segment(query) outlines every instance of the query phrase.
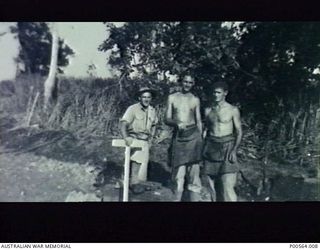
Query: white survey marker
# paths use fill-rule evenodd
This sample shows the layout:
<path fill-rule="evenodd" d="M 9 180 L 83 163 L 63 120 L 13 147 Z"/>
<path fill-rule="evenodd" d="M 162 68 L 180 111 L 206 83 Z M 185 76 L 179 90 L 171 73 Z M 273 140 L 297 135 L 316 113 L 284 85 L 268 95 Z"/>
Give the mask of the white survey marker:
<path fill-rule="evenodd" d="M 125 149 L 125 156 L 124 171 L 123 190 L 123 201 L 126 202 L 128 201 L 129 189 L 129 180 L 130 164 L 130 160 L 131 148 L 142 148 L 144 144 L 144 142 L 143 141 L 134 139 L 131 145 L 129 146 L 126 145 L 125 140 L 121 139 L 113 139 L 112 142 L 112 146 L 115 147 L 124 147 Z"/>

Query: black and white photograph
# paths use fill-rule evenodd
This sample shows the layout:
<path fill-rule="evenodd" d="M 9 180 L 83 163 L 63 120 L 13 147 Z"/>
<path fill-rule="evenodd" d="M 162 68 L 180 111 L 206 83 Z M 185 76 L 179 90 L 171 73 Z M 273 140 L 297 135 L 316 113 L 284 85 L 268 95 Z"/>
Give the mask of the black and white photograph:
<path fill-rule="evenodd" d="M 0 202 L 74 202 L 240 202 L 291 202 L 320 201 L 320 22 L 244 21 L 160 21 L 130 22 L 0 22 Z"/>

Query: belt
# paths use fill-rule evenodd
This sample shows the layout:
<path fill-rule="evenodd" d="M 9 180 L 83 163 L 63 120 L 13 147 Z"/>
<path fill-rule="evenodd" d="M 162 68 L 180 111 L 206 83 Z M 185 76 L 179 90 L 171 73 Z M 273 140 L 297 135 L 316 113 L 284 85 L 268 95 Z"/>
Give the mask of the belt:
<path fill-rule="evenodd" d="M 150 135 L 145 133 L 129 133 L 129 135 L 136 139 L 141 140 L 148 141 Z"/>
<path fill-rule="evenodd" d="M 214 142 L 222 143 L 227 142 L 233 141 L 235 138 L 236 137 L 232 134 L 228 135 L 219 137 L 210 135 L 206 137 L 206 139 L 211 141 Z"/>

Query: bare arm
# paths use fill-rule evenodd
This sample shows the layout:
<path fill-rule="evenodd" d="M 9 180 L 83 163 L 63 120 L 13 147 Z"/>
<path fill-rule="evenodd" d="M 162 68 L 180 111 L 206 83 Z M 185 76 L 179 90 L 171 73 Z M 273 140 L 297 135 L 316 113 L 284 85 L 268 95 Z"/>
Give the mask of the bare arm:
<path fill-rule="evenodd" d="M 133 138 L 131 138 L 128 134 L 128 128 L 129 124 L 127 122 L 123 121 L 121 123 L 120 131 L 123 138 L 126 142 L 127 145 L 130 146 L 133 140 Z"/>
<path fill-rule="evenodd" d="M 197 97 L 196 102 L 196 110 L 195 108 L 196 121 L 198 128 L 201 134 L 202 134 L 202 124 L 200 110 L 200 101 Z"/>
<path fill-rule="evenodd" d="M 210 113 L 211 109 L 209 108 L 205 108 L 205 112 L 204 116 L 205 116 L 203 123 L 203 135 L 202 133 L 203 138 L 205 138 L 207 134 L 208 129 L 207 120 L 208 114 Z"/>
<path fill-rule="evenodd" d="M 235 107 L 233 110 L 233 114 L 232 118 L 234 127 L 236 131 L 236 140 L 233 148 L 228 158 L 230 162 L 234 163 L 235 162 L 237 161 L 237 157 L 236 153 L 241 141 L 242 137 L 242 130 L 241 126 L 240 113 L 238 109 L 238 108 Z"/>
<path fill-rule="evenodd" d="M 166 125 L 176 127 L 177 125 L 176 121 L 172 118 L 172 97 L 173 96 L 169 95 L 167 103 L 166 114 L 165 119 L 165 123 Z"/>
<path fill-rule="evenodd" d="M 235 107 L 234 110 L 233 119 L 233 123 L 235 128 L 236 134 L 236 139 L 234 147 L 233 151 L 234 150 L 235 152 L 238 148 L 240 144 L 242 137 L 242 133 L 243 135 L 242 129 L 240 115 L 239 109 Z"/>

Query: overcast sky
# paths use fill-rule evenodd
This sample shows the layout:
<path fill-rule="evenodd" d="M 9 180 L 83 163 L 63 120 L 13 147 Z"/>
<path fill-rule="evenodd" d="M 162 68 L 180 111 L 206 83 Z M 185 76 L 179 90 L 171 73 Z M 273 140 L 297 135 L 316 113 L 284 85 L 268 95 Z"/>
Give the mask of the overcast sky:
<path fill-rule="evenodd" d="M 111 76 L 110 67 L 107 66 L 107 54 L 103 52 L 98 51 L 99 45 L 106 39 L 108 34 L 105 26 L 103 23 L 87 22 L 58 22 L 58 28 L 59 34 L 65 41 L 75 52 L 75 56 L 71 58 L 70 64 L 65 70 L 65 74 L 67 75 L 79 77 L 83 76 L 87 76 L 88 65 L 92 63 L 97 66 L 97 75 L 101 77 L 107 77 Z"/>
<path fill-rule="evenodd" d="M 113 74 L 109 66 L 107 66 L 107 54 L 104 52 L 97 51 L 98 46 L 107 38 L 108 33 L 104 24 L 96 22 L 57 22 L 59 34 L 65 41 L 75 52 L 75 56 L 71 58 L 70 64 L 65 69 L 65 75 L 78 77 L 87 76 L 88 65 L 94 63 L 97 67 L 97 76 L 104 77 L 109 77 Z M 19 43 L 18 42 L 9 31 L 9 26 L 14 23 L 0 22 L 0 76 L 0 80 L 13 78 L 15 74 L 16 69 L 13 58 L 17 56 Z M 123 23 L 116 23 L 117 25 L 121 25 Z M 1 35 L 5 32 L 7 34 Z"/>
<path fill-rule="evenodd" d="M 14 62 L 14 58 L 18 53 L 18 40 L 14 39 L 13 35 L 9 33 L 9 27 L 10 23 L 4 22 L 0 22 L 0 80 L 9 79 L 14 77 L 15 76 L 16 68 Z"/>
<path fill-rule="evenodd" d="M 58 27 L 59 34 L 65 41 L 75 52 L 75 56 L 70 59 L 70 64 L 65 69 L 65 75 L 79 77 L 87 76 L 87 72 L 88 66 L 93 63 L 97 66 L 96 75 L 100 77 L 112 77 L 112 70 L 107 64 L 107 59 L 108 55 L 104 52 L 97 51 L 98 46 L 107 38 L 108 33 L 104 24 L 100 22 L 59 22 L 55 23 Z M 16 23 L 0 22 L 0 81 L 6 79 L 11 79 L 15 77 L 16 67 L 14 62 L 14 58 L 17 57 L 19 50 L 19 43 L 9 31 L 9 26 Z M 117 26 L 123 25 L 123 23 L 113 23 Z M 320 74 L 320 70 L 316 69 L 314 73 Z M 230 25 L 230 22 L 225 22 L 225 25 Z"/>

